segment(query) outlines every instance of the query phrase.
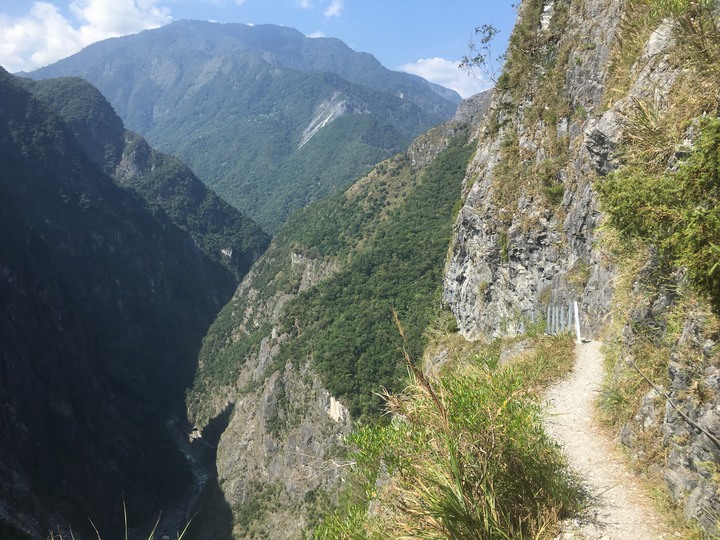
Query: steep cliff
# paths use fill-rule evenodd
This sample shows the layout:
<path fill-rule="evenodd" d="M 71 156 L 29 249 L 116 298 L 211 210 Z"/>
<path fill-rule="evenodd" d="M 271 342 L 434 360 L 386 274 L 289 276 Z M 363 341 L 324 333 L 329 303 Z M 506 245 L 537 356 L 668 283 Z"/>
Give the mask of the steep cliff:
<path fill-rule="evenodd" d="M 688 518 L 697 518 L 707 530 L 718 526 L 717 472 L 720 450 L 712 434 L 718 432 L 717 317 L 711 313 L 713 293 L 699 286 L 712 278 L 712 258 L 699 275 L 692 265 L 694 255 L 706 257 L 720 239 L 712 224 L 694 229 L 695 242 L 678 256 L 682 239 L 676 234 L 670 244 L 651 230 L 632 228 L 621 213 L 650 216 L 649 221 L 705 219 L 699 202 L 695 214 L 670 211 L 658 194 L 664 184 L 676 186 L 670 198 L 693 201 L 691 189 L 705 189 L 705 201 L 714 201 L 715 184 L 680 189 L 684 164 L 701 132 L 697 118 L 717 115 L 717 79 L 718 7 L 716 2 L 584 2 L 527 0 L 522 3 L 505 64 L 485 123 L 480 126 L 478 151 L 471 165 L 446 273 L 443 300 L 456 316 L 462 334 L 471 340 L 518 333 L 530 321 L 542 319 L 550 306 L 579 301 L 583 336 L 605 338 L 612 360 L 601 404 L 604 416 L 632 450 L 639 467 L 660 472 Z M 693 174 L 718 178 L 711 164 Z M 632 170 L 644 170 L 645 184 Z M 611 208 L 609 221 L 601 211 Z M 625 185 L 621 196 L 612 198 Z"/>
<path fill-rule="evenodd" d="M 398 388 L 405 376 L 399 339 L 392 317 L 393 307 L 397 310 L 421 353 L 423 332 L 435 309 L 442 277 L 441 271 L 462 181 L 473 145 L 467 143 L 468 128 L 463 123 L 448 123 L 418 138 L 408 151 L 382 163 L 346 191 L 299 212 L 287 224 L 242 283 L 205 338 L 194 386 L 188 396 L 188 409 L 200 432 L 225 410 L 230 420 L 217 445 L 218 484 L 234 515 L 233 531 L 226 529 L 223 535 L 241 538 L 297 538 L 316 524 L 322 512 L 336 500 L 346 464 L 344 441 L 354 419 L 376 417 L 381 410 L 378 390 Z M 197 535 L 208 527 L 218 537 L 213 515 L 201 515 Z"/>
<path fill-rule="evenodd" d="M 45 538 L 51 529 L 66 535 L 70 526 L 78 538 L 96 537 L 88 520 L 89 516 L 105 535 L 123 530 L 123 498 L 127 503 L 130 533 L 149 529 L 162 511 L 170 532 L 185 518 L 172 513 L 192 484 L 190 469 L 167 426 L 182 425 L 184 388 L 191 382 L 202 336 L 236 285 L 232 273 L 199 249 L 189 234 L 174 224 L 160 207 L 149 205 L 132 191 L 120 187 L 95 164 L 64 121 L 28 91 L 22 80 L 0 71 L 0 369 L 0 518 L 3 536 L 22 532 L 33 538 Z"/>
<path fill-rule="evenodd" d="M 611 307 L 613 267 L 594 246 L 600 217 L 592 185 L 595 172 L 606 164 L 595 157 L 610 153 L 610 143 L 604 139 L 598 140 L 592 127 L 592 112 L 600 110 L 609 55 L 620 16 L 619 7 L 592 2 L 564 2 L 546 3 L 531 1 L 523 3 L 512 39 L 506 68 L 490 107 L 488 121 L 482 125 L 478 150 L 468 173 L 465 202 L 460 214 L 445 279 L 444 300 L 456 316 L 462 333 L 470 338 L 516 332 L 522 323 L 543 317 L 547 306 L 578 299 L 584 309 L 583 323 L 587 334 L 595 333 Z"/>

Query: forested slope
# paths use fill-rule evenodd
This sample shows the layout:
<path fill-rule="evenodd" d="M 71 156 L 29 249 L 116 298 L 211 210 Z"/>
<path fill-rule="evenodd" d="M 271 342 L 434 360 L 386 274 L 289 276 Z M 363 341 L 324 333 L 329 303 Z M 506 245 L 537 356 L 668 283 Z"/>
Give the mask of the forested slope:
<path fill-rule="evenodd" d="M 431 130 L 413 143 L 408 151 L 384 162 L 350 188 L 298 212 L 281 230 L 213 325 L 203 343 L 195 383 L 188 395 L 189 412 L 199 428 L 226 410 L 230 421 L 219 442 L 217 464 L 220 485 L 235 515 L 235 537 L 294 537 L 317 521 L 319 510 L 335 497 L 343 471 L 327 464 L 344 453 L 339 436 L 347 433 L 353 420 L 379 418 L 383 408 L 377 394 L 383 387 L 399 389 L 406 377 L 402 354 L 402 342 L 393 321 L 393 308 L 399 313 L 415 343 L 414 350 L 420 353 L 424 342 L 423 333 L 438 308 L 443 263 L 467 163 L 473 150 L 468 126 L 450 123 Z"/>
<path fill-rule="evenodd" d="M 67 123 L 27 90 L 26 83 L 0 69 L 0 297 L 0 400 L 0 502 L 3 535 L 24 533 L 33 538 L 45 538 L 51 529 L 67 536 L 70 527 L 78 537 L 95 537 L 88 516 L 104 532 L 123 531 L 123 497 L 127 504 L 130 532 L 149 530 L 162 511 L 171 521 L 179 517 L 171 512 L 195 482 L 168 426 L 184 424 L 183 391 L 192 380 L 201 338 L 237 283 L 232 273 L 197 247 L 189 232 L 177 226 L 159 206 L 150 205 L 133 191 L 120 187 L 93 161 Z M 172 531 L 179 523 L 161 523 L 162 530 Z"/>
<path fill-rule="evenodd" d="M 406 148 L 412 138 L 452 116 L 460 97 L 412 75 L 389 71 L 370 55 L 354 52 L 337 39 L 311 39 L 290 28 L 268 25 L 221 24 L 198 21 L 179 21 L 164 27 L 93 44 L 79 53 L 31 74 L 34 79 L 73 75 L 86 79 L 104 94 L 127 125 L 160 150 L 181 157 L 210 188 L 273 233 L 294 212 L 306 204 L 343 189 L 378 162 Z"/>

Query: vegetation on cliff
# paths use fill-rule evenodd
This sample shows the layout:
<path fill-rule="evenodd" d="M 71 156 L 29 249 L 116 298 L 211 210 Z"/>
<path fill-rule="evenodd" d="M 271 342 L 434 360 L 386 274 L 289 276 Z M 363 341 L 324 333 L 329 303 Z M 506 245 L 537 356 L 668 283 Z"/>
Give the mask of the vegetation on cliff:
<path fill-rule="evenodd" d="M 569 338 L 533 337 L 524 345 L 530 349 L 508 362 L 500 364 L 500 351 L 513 343 L 498 340 L 489 345 L 465 345 L 461 354 L 452 346 L 463 338 L 445 333 L 441 342 L 433 347 L 453 350 L 453 359 L 435 379 L 421 373 L 406 356 L 410 377 L 405 389 L 396 395 L 384 394 L 392 421 L 388 424 L 362 427 L 351 435 L 353 471 L 340 508 L 328 516 L 315 532 L 315 539 L 348 538 L 509 539 L 533 537 L 552 531 L 558 519 L 571 515 L 578 509 L 579 499 L 578 485 L 566 465 L 557 445 L 545 434 L 541 422 L 540 390 L 554 379 L 565 374 L 574 362 L 574 344 Z"/>
<path fill-rule="evenodd" d="M 234 280 L 227 270 L 200 250 L 188 233 L 174 224 L 162 210 L 147 205 L 135 192 L 117 186 L 90 158 L 66 123 L 30 92 L 21 80 L 0 69 L 0 261 L 0 398 L 4 405 L 0 410 L 0 497 L 3 509 L 3 536 L 9 526 L 41 538 L 56 525 L 66 532 L 68 521 L 79 535 L 94 536 L 87 515 L 103 530 L 122 530 L 120 504 L 125 493 L 132 528 L 150 526 L 161 510 L 179 502 L 192 482 L 192 475 L 167 426 L 169 418 L 179 419 L 184 388 L 191 381 L 200 341 L 218 310 L 234 289 Z"/>
<path fill-rule="evenodd" d="M 269 333 L 273 322 L 260 319 L 243 322 L 244 314 L 280 294 L 298 295 L 287 303 L 280 316 L 280 332 L 290 337 L 281 347 L 270 369 L 292 359 L 310 358 L 328 391 L 345 402 L 354 417 L 379 414 L 378 392 L 384 387 L 396 389 L 405 376 L 400 347 L 395 337 L 392 309 L 396 309 L 403 317 L 417 357 L 423 351 L 423 332 L 438 305 L 443 264 L 464 176 L 472 150 L 467 129 L 457 129 L 446 149 L 428 166 L 418 171 L 403 154 L 380 164 L 371 174 L 347 190 L 299 212 L 288 222 L 257 266 L 250 280 L 254 296 L 234 299 L 223 309 L 204 341 L 200 364 L 188 405 L 197 418 L 203 418 L 204 393 L 233 384 L 246 358 L 256 352 Z M 292 258 L 338 266 L 330 278 L 300 292 L 303 263 L 294 264 Z"/>
<path fill-rule="evenodd" d="M 623 442 L 632 449 L 634 465 L 655 480 L 658 486 L 669 486 L 675 505 L 698 527 L 694 537 L 718 533 L 720 507 L 713 495 L 717 491 L 720 448 L 712 438 L 718 427 L 709 411 L 716 405 L 720 389 L 713 378 L 718 362 L 720 291 L 720 162 L 717 155 L 720 141 L 719 97 L 720 77 L 720 31 L 716 1 L 663 0 L 629 2 L 613 55 L 605 99 L 607 106 L 620 107 L 625 115 L 617 154 L 618 168 L 595 183 L 608 218 L 604 249 L 618 262 L 619 272 L 614 303 L 614 323 L 608 333 L 608 373 L 600 402 L 603 420 L 623 434 Z M 623 94 L 639 80 L 637 65 L 650 39 L 665 43 L 663 65 L 646 59 L 650 69 L 660 72 L 664 85 L 642 89 L 623 104 Z M 650 418 L 664 409 L 664 424 Z"/>
<path fill-rule="evenodd" d="M 380 402 L 376 393 L 382 388 L 395 389 L 406 374 L 400 358 L 400 346 L 394 338 L 392 310 L 396 310 L 405 323 L 413 357 L 421 356 L 424 343 L 423 334 L 439 301 L 443 263 L 452 230 L 452 223 L 462 181 L 472 149 L 464 136 L 459 136 L 423 171 L 418 184 L 396 211 L 392 212 L 364 247 L 353 256 L 347 267 L 329 280 L 300 295 L 290 303 L 282 319 L 284 327 L 292 337 L 283 355 L 299 358 L 312 354 L 313 362 L 326 387 L 332 394 L 345 401 L 354 417 L 377 414 Z"/>

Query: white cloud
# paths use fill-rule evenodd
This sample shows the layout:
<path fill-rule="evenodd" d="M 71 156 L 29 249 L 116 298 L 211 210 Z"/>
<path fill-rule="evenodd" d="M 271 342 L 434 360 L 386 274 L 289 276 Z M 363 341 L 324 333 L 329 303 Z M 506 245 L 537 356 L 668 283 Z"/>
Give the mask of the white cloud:
<path fill-rule="evenodd" d="M 323 38 L 327 36 L 321 31 L 316 31 L 306 35 L 309 38 Z"/>
<path fill-rule="evenodd" d="M 297 2 L 299 6 L 300 7 L 304 9 L 310 9 L 314 7 L 312 1 L 310 0 L 298 0 Z"/>
<path fill-rule="evenodd" d="M 343 0 L 333 0 L 324 12 L 325 17 L 338 17 L 341 15 L 343 7 Z"/>
<path fill-rule="evenodd" d="M 483 79 L 479 79 L 469 75 L 465 70 L 458 68 L 460 61 L 453 61 L 442 58 L 436 57 L 435 58 L 421 59 L 414 63 L 403 64 L 399 69 L 402 71 L 420 76 L 431 82 L 435 83 L 454 90 L 464 98 L 467 98 L 475 94 L 488 89 L 493 86 L 491 82 Z"/>
<path fill-rule="evenodd" d="M 76 20 L 75 24 L 61 13 L 52 3 L 40 1 L 35 1 L 27 15 L 14 18 L 0 17 L 0 65 L 12 72 L 38 68 L 68 56 L 96 41 L 160 26 L 172 20 L 169 9 L 157 6 L 159 0 L 74 0 L 70 5 L 70 9 Z"/>

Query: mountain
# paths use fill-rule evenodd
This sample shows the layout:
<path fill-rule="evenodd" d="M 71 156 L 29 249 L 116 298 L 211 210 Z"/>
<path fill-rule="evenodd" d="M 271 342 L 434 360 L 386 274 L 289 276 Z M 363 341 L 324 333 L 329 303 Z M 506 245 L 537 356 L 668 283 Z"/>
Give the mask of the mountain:
<path fill-rule="evenodd" d="M 272 233 L 297 209 L 330 193 L 337 192 L 370 169 L 375 163 L 404 149 L 411 139 L 453 115 L 459 96 L 412 75 L 389 71 L 370 55 L 354 52 L 337 39 L 308 38 L 293 29 L 269 25 L 253 26 L 192 21 L 180 21 L 161 28 L 93 44 L 77 54 L 31 74 L 36 79 L 63 76 L 80 76 L 96 86 L 108 99 L 128 127 L 145 136 L 154 147 L 181 157 L 209 187 Z"/>
<path fill-rule="evenodd" d="M 140 136 L 125 129 L 121 119 L 117 116 L 109 103 L 96 88 L 80 78 L 60 78 L 28 83 L 28 89 L 62 119 L 89 158 L 120 185 L 131 189 L 143 197 L 148 204 L 157 205 L 164 210 L 175 224 L 190 234 L 199 247 L 215 260 L 226 266 L 239 280 L 267 247 L 270 238 L 253 221 L 222 200 L 212 191 L 205 187 L 192 171 L 177 158 L 157 152 Z"/>
<path fill-rule="evenodd" d="M 97 163 L 99 156 L 109 156 L 107 163 L 123 162 L 123 127 L 106 103 L 82 81 L 46 82 L 34 89 L 53 98 L 52 108 L 28 90 L 28 83 L 0 70 L 0 298 L 0 499 L 0 534 L 45 538 L 51 529 L 66 536 L 70 526 L 78 538 L 95 537 L 88 518 L 108 537 L 123 529 L 123 501 L 127 504 L 130 532 L 149 530 L 162 511 L 164 531 L 172 531 L 185 517 L 178 513 L 196 480 L 177 440 L 184 430 L 184 390 L 193 380 L 201 338 L 237 284 L 237 276 L 199 247 L 190 228 L 177 225 L 159 204 L 150 204 L 133 190 L 118 185 Z M 231 217 L 217 217 L 237 224 L 244 218 L 228 207 Z M 79 94 L 63 104 L 62 91 Z M 188 180 L 188 171 L 180 170 L 179 186 Z"/>
<path fill-rule="evenodd" d="M 437 315 L 443 265 L 467 165 L 473 149 L 469 125 L 450 121 L 415 139 L 408 150 L 378 164 L 371 172 L 342 192 L 305 207 L 290 218 L 215 321 L 204 340 L 196 376 L 187 400 L 190 417 L 202 436 L 218 417 L 228 418 L 219 439 L 216 465 L 221 490 L 214 500 L 227 500 L 233 515 L 233 530 L 218 531 L 211 512 L 201 512 L 192 531 L 200 538 L 294 538 L 313 526 L 327 502 L 335 500 L 344 473 L 332 463 L 343 461 L 342 437 L 350 432 L 352 423 L 376 420 L 382 412 L 381 388 L 396 389 L 403 385 L 406 376 L 400 335 L 392 317 L 395 309 L 408 335 L 409 351 L 419 359 L 425 341 L 424 332 Z"/>
<path fill-rule="evenodd" d="M 534 394 L 555 352 L 528 355 L 532 340 L 543 330 L 546 314 L 577 300 L 583 338 L 605 340 L 605 379 L 597 399 L 599 419 L 617 435 L 633 465 L 666 499 L 665 513 L 677 516 L 669 533 L 682 536 L 681 521 L 717 537 L 720 380 L 720 326 L 717 279 L 720 116 L 718 109 L 720 38 L 717 2 L 652 5 L 594 0 L 584 2 L 523 0 L 501 77 L 484 115 L 462 114 L 479 120 L 457 207 L 447 213 L 454 221 L 447 252 L 438 260 L 434 245 L 422 244 L 429 260 L 415 258 L 400 245 L 433 238 L 419 225 L 401 219 L 404 205 L 426 218 L 414 189 L 443 158 L 413 160 L 421 148 L 458 149 L 421 138 L 404 154 L 382 163 L 346 191 L 294 215 L 215 321 L 204 341 L 194 386 L 187 399 L 191 417 L 199 429 L 221 415 L 229 420 L 218 444 L 217 467 L 222 499 L 230 503 L 235 525 L 226 538 L 299 537 L 318 522 L 317 508 L 332 508 L 340 499 L 340 537 L 514 537 L 556 533 L 553 513 L 527 514 L 525 507 L 511 507 L 505 514 L 494 498 L 502 486 L 517 490 L 519 463 L 482 462 L 505 441 L 525 441 L 524 435 L 543 433 L 542 425 L 504 437 L 502 430 L 516 426 L 509 411 Z M 415 374 L 416 387 L 389 400 L 399 412 L 384 431 L 364 430 L 382 403 L 370 389 L 396 391 L 403 386 L 398 362 L 406 346 L 415 357 L 425 343 L 423 329 L 446 340 L 436 353 L 449 386 Z M 522 517 L 517 528 L 465 535 L 451 525 L 472 513 L 476 523 Z M 438 265 L 444 265 L 441 302 L 453 315 L 434 319 L 441 329 L 425 324 L 435 287 L 424 287 Z M 386 316 L 392 305 L 413 329 L 407 346 Z M 496 418 L 500 428 L 478 445 L 477 418 Z M 551 452 L 521 443 L 517 448 L 534 463 L 545 463 Z M 360 456 L 344 445 L 359 441 L 348 434 L 357 433 L 371 450 Z M 364 483 L 352 485 L 344 471 L 368 468 Z M 387 452 L 405 444 L 426 445 L 425 452 Z M 509 373 L 520 378 L 502 395 L 502 377 Z M 420 401 L 437 421 L 423 423 Z M 468 366 L 451 364 L 467 350 Z M 408 282 L 396 279 L 399 268 L 406 272 Z M 484 401 L 495 393 L 504 396 L 499 402 Z M 420 455 L 428 459 L 420 464 L 406 461 Z M 475 486 L 464 483 L 473 470 Z M 486 474 L 497 468 L 497 480 Z"/>

